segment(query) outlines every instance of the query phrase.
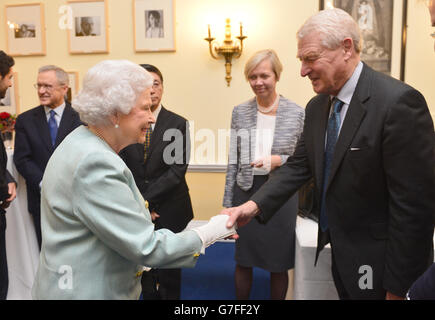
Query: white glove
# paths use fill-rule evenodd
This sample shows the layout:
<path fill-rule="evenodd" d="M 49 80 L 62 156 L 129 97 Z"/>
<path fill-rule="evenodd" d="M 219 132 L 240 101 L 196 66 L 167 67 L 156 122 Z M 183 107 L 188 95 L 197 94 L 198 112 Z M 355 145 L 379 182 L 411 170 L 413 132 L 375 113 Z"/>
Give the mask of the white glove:
<path fill-rule="evenodd" d="M 200 227 L 192 228 L 192 230 L 196 232 L 201 239 L 203 243 L 201 251 L 202 255 L 205 253 L 205 249 L 216 241 L 224 239 L 232 235 L 236 234 L 236 225 L 229 229 L 226 226 L 229 216 L 223 214 L 214 216 L 210 219 L 208 223 Z"/>

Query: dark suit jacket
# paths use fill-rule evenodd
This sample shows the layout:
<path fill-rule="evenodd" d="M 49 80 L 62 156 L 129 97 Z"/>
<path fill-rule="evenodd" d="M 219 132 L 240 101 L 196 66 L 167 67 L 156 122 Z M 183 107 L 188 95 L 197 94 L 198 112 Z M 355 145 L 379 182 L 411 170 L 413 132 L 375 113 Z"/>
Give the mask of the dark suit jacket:
<path fill-rule="evenodd" d="M 30 213 L 39 215 L 40 209 L 40 189 L 39 185 L 42 179 L 46 165 L 54 150 L 63 140 L 68 134 L 81 124 L 79 116 L 77 112 L 73 110 L 69 102 L 67 102 L 59 125 L 55 146 L 52 146 L 46 114 L 43 106 L 39 106 L 20 114 L 17 118 L 15 126 L 16 131 L 14 152 L 14 162 L 18 171 L 25 179 L 27 188 L 28 208 Z"/>
<path fill-rule="evenodd" d="M 193 212 L 188 188 L 185 177 L 190 156 L 190 140 L 187 120 L 163 107 L 160 112 L 151 137 L 150 148 L 147 160 L 144 165 L 144 144 L 138 144 L 130 145 L 121 151 L 120 155 L 133 173 L 136 183 L 145 200 L 149 201 L 150 211 L 155 211 L 161 216 L 155 222 L 156 228 L 167 228 L 174 232 L 182 231 L 193 217 Z M 173 163 L 167 163 L 164 158 L 168 156 Z"/>
<path fill-rule="evenodd" d="M 411 285 L 424 271 L 432 261 L 435 202 L 434 151 L 434 127 L 424 97 L 416 90 L 401 82 L 377 72 L 364 65 L 337 142 L 328 185 L 326 189 L 326 210 L 328 215 L 331 246 L 340 276 L 352 298 L 384 299 L 385 290 L 403 297 Z M 260 219 L 267 221 L 280 206 L 310 178 L 314 176 L 316 200 L 321 200 L 325 135 L 329 113 L 327 95 L 319 94 L 307 104 L 304 130 L 294 154 L 252 198 L 261 210 Z M 366 275 L 361 266 L 371 266 L 373 273 L 373 289 L 360 290 L 359 281 Z M 325 244 L 318 243 L 318 253 Z"/>
<path fill-rule="evenodd" d="M 3 201 L 10 197 L 8 190 L 8 183 L 12 182 L 16 183 L 14 179 L 7 169 L 7 161 L 8 159 L 5 147 L 3 141 L 0 136 L 0 201 Z M 0 214 L 4 214 L 6 211 L 2 208 L 0 208 Z"/>

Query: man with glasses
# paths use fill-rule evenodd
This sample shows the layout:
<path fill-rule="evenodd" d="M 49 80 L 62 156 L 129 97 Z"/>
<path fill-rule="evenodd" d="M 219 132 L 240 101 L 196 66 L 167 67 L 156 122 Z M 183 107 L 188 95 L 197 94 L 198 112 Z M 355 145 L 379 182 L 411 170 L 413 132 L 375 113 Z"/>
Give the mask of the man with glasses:
<path fill-rule="evenodd" d="M 26 182 L 27 190 L 28 210 L 32 216 L 39 246 L 41 249 L 40 204 L 40 186 L 45 168 L 50 157 L 56 148 L 68 134 L 81 124 L 79 116 L 77 112 L 73 110 L 69 102 L 65 100 L 69 82 L 68 75 L 64 70 L 56 66 L 49 65 L 40 68 L 38 73 L 37 82 L 34 86 L 37 91 L 40 102 L 39 106 L 20 114 L 17 118 L 15 126 L 16 135 L 15 139 L 14 158 L 14 162 L 18 171 L 24 178 Z"/>
<path fill-rule="evenodd" d="M 163 77 L 159 69 L 151 65 L 145 64 L 141 65 L 154 77 L 154 83 L 151 92 L 151 110 L 156 120 L 151 126 L 152 132 L 148 131 L 145 144 L 137 144 L 131 145 L 121 151 L 120 154 L 134 175 L 135 181 L 144 199 L 148 201 L 151 215 L 157 229 L 166 228 L 176 233 L 182 231 L 193 217 L 193 212 L 187 184 L 185 178 L 190 154 L 189 141 L 189 133 L 187 120 L 163 107 L 161 103 L 163 92 Z M 180 300 L 181 282 L 181 269 L 155 269 L 142 273 L 142 291 L 144 300 L 158 299 L 173 300 Z"/>

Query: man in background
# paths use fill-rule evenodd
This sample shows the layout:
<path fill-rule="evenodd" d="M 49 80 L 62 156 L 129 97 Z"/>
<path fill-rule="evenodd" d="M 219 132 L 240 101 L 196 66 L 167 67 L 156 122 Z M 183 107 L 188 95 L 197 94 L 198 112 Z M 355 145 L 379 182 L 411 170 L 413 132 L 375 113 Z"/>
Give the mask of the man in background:
<path fill-rule="evenodd" d="M 64 99 L 68 89 L 69 80 L 68 75 L 64 70 L 56 66 L 49 65 L 40 68 L 35 86 L 40 101 L 40 105 L 21 114 L 17 118 L 15 126 L 16 131 L 14 153 L 14 162 L 18 171 L 26 181 L 27 191 L 28 210 L 31 214 L 33 219 L 39 247 L 40 249 L 42 240 L 40 222 L 40 193 L 41 183 L 45 168 L 49 159 L 56 148 L 68 134 L 81 124 L 79 116 L 77 112 L 73 110 L 69 102 Z"/>
<path fill-rule="evenodd" d="M 8 273 L 6 249 L 6 223 L 5 210 L 16 197 L 16 184 L 11 174 L 7 170 L 7 154 L 2 140 L 0 136 L 0 300 L 5 300 L 7 296 L 8 286 Z M 8 89 L 12 86 L 13 68 L 15 63 L 13 58 L 7 55 L 7 54 L 0 50 L 0 99 L 4 98 Z"/>
<path fill-rule="evenodd" d="M 154 78 L 151 94 L 152 103 L 151 108 L 156 121 L 148 132 L 145 144 L 134 144 L 121 151 L 120 155 L 133 173 L 136 183 L 144 198 L 149 204 L 150 213 L 157 229 L 166 228 L 176 233 L 182 231 L 193 217 L 191 201 L 185 177 L 190 156 L 188 124 L 186 119 L 164 108 L 161 103 L 163 92 L 163 77 L 159 69 L 152 65 L 142 65 Z M 149 272 L 144 272 L 142 276 L 142 287 L 144 300 L 157 298 L 173 300 L 180 299 L 181 281 L 181 269 L 154 269 Z"/>

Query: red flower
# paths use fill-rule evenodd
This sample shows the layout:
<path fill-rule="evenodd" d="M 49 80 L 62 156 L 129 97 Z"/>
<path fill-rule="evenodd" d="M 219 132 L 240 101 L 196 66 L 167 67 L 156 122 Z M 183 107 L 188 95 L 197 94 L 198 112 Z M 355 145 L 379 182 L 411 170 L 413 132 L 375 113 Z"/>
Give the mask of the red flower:
<path fill-rule="evenodd" d="M 1 112 L 0 115 L 0 132 L 10 132 L 14 131 L 14 127 L 16 118 L 16 115 L 11 115 L 10 113 L 6 112 Z"/>
<path fill-rule="evenodd" d="M 7 112 L 1 112 L 0 115 L 0 119 L 5 120 L 3 119 L 7 119 L 11 117 L 11 116 L 12 115 Z"/>

